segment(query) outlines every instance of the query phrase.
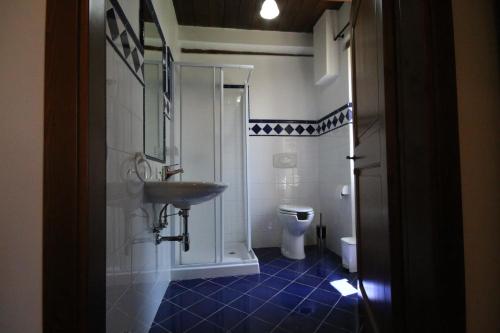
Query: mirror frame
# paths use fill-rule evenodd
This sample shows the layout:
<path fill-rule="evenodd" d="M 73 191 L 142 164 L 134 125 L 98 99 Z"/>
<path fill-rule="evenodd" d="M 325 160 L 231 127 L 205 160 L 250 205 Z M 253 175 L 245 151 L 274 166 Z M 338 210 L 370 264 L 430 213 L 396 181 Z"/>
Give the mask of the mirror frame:
<path fill-rule="evenodd" d="M 144 37 L 145 31 L 144 27 L 143 12 L 145 10 L 149 11 L 154 22 L 158 30 L 162 44 L 162 74 L 163 78 L 162 81 L 163 96 L 166 96 L 167 75 L 166 60 L 167 55 L 166 48 L 167 50 L 166 40 L 162 30 L 151 0 L 141 0 L 139 8 L 139 17 L 140 39 L 141 44 L 143 47 L 143 59 L 145 55 L 146 47 Z M 163 136 L 162 140 L 163 146 L 163 156 L 160 158 L 148 155 L 146 151 L 146 142 L 145 99 L 145 83 L 143 89 L 143 152 L 147 159 L 162 163 L 166 163 L 166 128 L 165 106 L 164 104 L 162 114 L 163 116 Z M 142 70 L 144 78 L 144 65 Z"/>

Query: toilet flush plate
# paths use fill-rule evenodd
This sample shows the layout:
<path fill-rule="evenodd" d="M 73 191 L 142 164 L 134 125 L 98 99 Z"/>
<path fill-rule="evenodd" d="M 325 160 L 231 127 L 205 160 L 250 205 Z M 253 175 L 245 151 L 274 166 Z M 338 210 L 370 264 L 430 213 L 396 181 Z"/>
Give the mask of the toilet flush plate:
<path fill-rule="evenodd" d="M 297 154 L 295 153 L 278 153 L 273 155 L 273 167 L 276 168 L 296 168 L 297 166 Z"/>

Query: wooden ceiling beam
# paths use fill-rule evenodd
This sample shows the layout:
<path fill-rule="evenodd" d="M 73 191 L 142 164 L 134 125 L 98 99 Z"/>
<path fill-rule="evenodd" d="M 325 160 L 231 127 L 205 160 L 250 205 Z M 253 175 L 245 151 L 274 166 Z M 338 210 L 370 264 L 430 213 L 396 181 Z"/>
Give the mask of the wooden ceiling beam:
<path fill-rule="evenodd" d="M 245 29 L 252 30 L 284 31 L 303 32 L 312 32 L 312 27 L 319 16 L 325 9 L 339 9 L 343 1 L 335 0 L 276 0 L 281 12 L 279 16 L 272 20 L 266 20 L 260 17 L 260 11 L 262 0 L 205 0 L 198 4 L 198 0 L 173 0 L 175 11 L 180 25 Z"/>

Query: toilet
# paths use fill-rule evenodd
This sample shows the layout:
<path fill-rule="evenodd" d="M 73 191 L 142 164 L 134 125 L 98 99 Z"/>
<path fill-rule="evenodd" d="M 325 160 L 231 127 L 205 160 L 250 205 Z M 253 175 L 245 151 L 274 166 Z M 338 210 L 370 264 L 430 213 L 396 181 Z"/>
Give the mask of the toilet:
<path fill-rule="evenodd" d="M 292 259 L 300 260 L 305 258 L 304 245 L 304 235 L 314 218 L 314 212 L 313 208 L 305 206 L 289 205 L 280 205 L 278 211 L 278 219 L 283 227 L 281 249 L 282 256 Z"/>

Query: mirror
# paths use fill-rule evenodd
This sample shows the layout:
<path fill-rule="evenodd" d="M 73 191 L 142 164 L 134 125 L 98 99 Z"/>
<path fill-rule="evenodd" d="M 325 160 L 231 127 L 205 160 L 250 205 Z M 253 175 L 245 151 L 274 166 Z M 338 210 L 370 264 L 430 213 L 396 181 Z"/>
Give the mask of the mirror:
<path fill-rule="evenodd" d="M 141 0 L 140 11 L 140 33 L 141 41 L 144 51 L 144 65 L 143 69 L 144 79 L 143 109 L 144 137 L 144 153 L 148 159 L 164 163 L 166 154 L 166 137 L 168 137 L 165 123 L 169 120 L 166 116 L 169 112 L 170 105 L 169 96 L 167 93 L 167 72 L 166 43 L 153 7 L 150 0 Z"/>

